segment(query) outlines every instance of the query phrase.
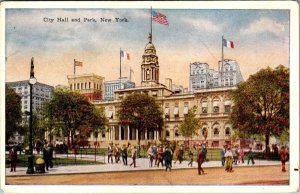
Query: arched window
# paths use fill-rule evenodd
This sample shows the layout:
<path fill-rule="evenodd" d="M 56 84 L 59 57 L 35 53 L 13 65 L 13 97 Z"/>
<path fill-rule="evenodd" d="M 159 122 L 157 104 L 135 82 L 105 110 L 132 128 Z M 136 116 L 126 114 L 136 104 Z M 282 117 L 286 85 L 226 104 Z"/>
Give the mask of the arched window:
<path fill-rule="evenodd" d="M 218 136 L 219 134 L 219 129 L 218 128 L 214 128 L 213 132 L 214 134 L 214 136 Z"/>
<path fill-rule="evenodd" d="M 179 137 L 180 136 L 179 131 L 177 128 L 175 131 L 175 137 Z"/>
<path fill-rule="evenodd" d="M 166 138 L 170 138 L 170 133 L 167 129 L 166 132 Z"/>
<path fill-rule="evenodd" d="M 228 126 L 225 130 L 225 136 L 229 136 L 230 134 L 230 128 Z"/>
<path fill-rule="evenodd" d="M 205 126 L 202 130 L 202 134 L 205 139 L 206 139 L 208 135 L 208 131 L 206 127 Z"/>

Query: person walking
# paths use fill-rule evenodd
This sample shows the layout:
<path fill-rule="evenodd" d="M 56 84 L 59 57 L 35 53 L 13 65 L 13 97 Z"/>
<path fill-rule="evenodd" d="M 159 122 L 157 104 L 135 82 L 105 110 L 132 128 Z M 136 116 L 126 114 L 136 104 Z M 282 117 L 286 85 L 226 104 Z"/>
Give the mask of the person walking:
<path fill-rule="evenodd" d="M 147 153 L 149 160 L 149 167 L 152 167 L 153 163 L 154 156 L 153 149 L 153 145 L 151 145 L 147 151 Z"/>
<path fill-rule="evenodd" d="M 234 146 L 232 150 L 233 156 L 233 162 L 236 166 L 237 165 L 238 157 L 238 151 L 237 146 Z"/>
<path fill-rule="evenodd" d="M 49 167 L 52 168 L 53 168 L 53 160 L 52 162 L 53 158 L 53 146 L 50 142 L 48 145 L 47 152 L 48 150 L 48 154 L 49 158 L 48 156 L 49 162 Z"/>
<path fill-rule="evenodd" d="M 198 170 L 198 175 L 201 175 L 203 173 L 204 175 L 204 169 L 203 171 L 202 165 L 205 160 L 205 153 L 203 149 L 203 148 L 200 147 L 197 154 Z"/>
<path fill-rule="evenodd" d="M 112 148 L 113 143 L 110 143 L 108 147 L 108 163 L 110 163 L 110 159 L 112 164 L 113 164 L 113 146 Z"/>
<path fill-rule="evenodd" d="M 179 163 L 181 164 L 183 160 L 184 153 L 184 149 L 182 144 L 179 150 Z"/>
<path fill-rule="evenodd" d="M 189 153 L 190 163 L 189 161 L 188 166 L 190 165 L 192 168 L 193 160 L 193 152 L 192 148 L 189 149 Z"/>
<path fill-rule="evenodd" d="M 244 150 L 241 146 L 239 150 L 238 149 L 239 154 L 239 158 L 238 162 L 239 164 L 241 160 L 243 164 L 244 162 Z"/>
<path fill-rule="evenodd" d="M 288 154 L 287 150 L 285 146 L 282 146 L 279 152 L 279 154 L 282 166 L 282 172 L 286 172 L 285 165 L 285 163 L 288 159 Z"/>
<path fill-rule="evenodd" d="M 163 149 L 161 144 L 159 148 L 158 147 L 157 158 L 157 167 L 159 167 L 160 162 L 163 166 L 163 153 L 164 155 Z"/>
<path fill-rule="evenodd" d="M 169 171 L 171 171 L 172 158 L 173 154 L 172 151 L 168 145 L 165 149 L 164 155 L 165 159 L 166 172 L 169 168 Z"/>
<path fill-rule="evenodd" d="M 255 164 L 254 160 L 253 151 L 252 153 L 252 149 L 251 147 L 248 153 L 248 163 L 247 164 L 249 165 L 251 159 L 252 165 L 254 165 Z"/>
<path fill-rule="evenodd" d="M 137 150 L 136 146 L 134 146 L 131 152 L 132 154 L 132 163 L 130 164 L 130 168 L 133 164 L 135 169 L 136 165 L 136 160 L 137 154 Z"/>
<path fill-rule="evenodd" d="M 227 172 L 231 172 L 233 171 L 232 167 L 233 161 L 233 153 L 230 146 L 228 146 L 228 147 L 225 154 L 225 169 Z"/>
<path fill-rule="evenodd" d="M 127 163 L 128 149 L 127 151 L 128 146 L 127 148 L 125 144 L 124 144 L 121 150 L 122 157 L 123 165 L 126 165 L 127 167 Z"/>
<path fill-rule="evenodd" d="M 221 158 L 221 163 L 223 167 L 225 164 L 225 156 L 226 150 L 226 146 L 224 145 L 220 152 Z"/>
<path fill-rule="evenodd" d="M 48 172 L 49 169 L 49 154 L 47 148 L 46 150 L 46 146 L 44 146 L 42 151 L 43 155 L 43 159 L 45 163 L 45 167 Z"/>
<path fill-rule="evenodd" d="M 18 157 L 17 154 L 17 150 L 13 147 L 12 147 L 9 152 L 9 156 L 11 168 L 10 172 L 16 172 L 16 166 Z"/>

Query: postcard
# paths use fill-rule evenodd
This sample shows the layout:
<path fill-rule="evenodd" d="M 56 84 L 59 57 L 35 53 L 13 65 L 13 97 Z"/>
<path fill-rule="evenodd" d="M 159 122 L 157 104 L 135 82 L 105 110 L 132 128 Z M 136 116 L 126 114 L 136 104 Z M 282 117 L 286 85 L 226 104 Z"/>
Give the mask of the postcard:
<path fill-rule="evenodd" d="M 299 5 L 292 1 L 221 1 L 217 2 L 201 1 L 120 1 L 80 2 L 1 2 L 1 67 L 1 190 L 5 193 L 219 193 L 275 193 L 299 192 Z"/>

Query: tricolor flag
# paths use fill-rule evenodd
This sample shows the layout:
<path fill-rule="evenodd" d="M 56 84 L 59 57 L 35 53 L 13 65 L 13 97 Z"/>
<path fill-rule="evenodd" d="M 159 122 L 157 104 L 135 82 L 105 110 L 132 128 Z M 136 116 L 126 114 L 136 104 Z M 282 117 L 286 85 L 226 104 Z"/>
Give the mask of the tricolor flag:
<path fill-rule="evenodd" d="M 121 57 L 126 58 L 124 59 L 130 60 L 130 54 L 122 50 L 121 51 Z"/>
<path fill-rule="evenodd" d="M 223 39 L 223 46 L 231 48 L 234 48 L 234 44 L 233 41 L 229 41 L 225 39 Z"/>
<path fill-rule="evenodd" d="M 158 12 L 154 11 L 152 11 L 152 20 L 153 20 L 161 24 L 165 25 L 169 25 L 168 22 L 168 21 L 166 16 Z"/>
<path fill-rule="evenodd" d="M 79 61 L 74 60 L 74 66 L 78 66 L 82 67 L 83 65 L 83 63 Z"/>

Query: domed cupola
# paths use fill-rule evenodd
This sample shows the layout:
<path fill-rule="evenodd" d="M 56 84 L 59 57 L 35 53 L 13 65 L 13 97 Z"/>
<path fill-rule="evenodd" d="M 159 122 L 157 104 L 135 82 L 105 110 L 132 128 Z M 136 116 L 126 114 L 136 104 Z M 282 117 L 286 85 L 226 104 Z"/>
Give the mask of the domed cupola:
<path fill-rule="evenodd" d="M 156 50 L 154 45 L 152 42 L 152 38 L 150 33 L 149 35 L 149 41 L 145 47 L 144 53 L 142 57 L 143 60 L 141 66 L 142 78 L 141 85 L 144 86 L 157 86 L 159 82 L 159 67 L 158 58 L 156 54 Z"/>

